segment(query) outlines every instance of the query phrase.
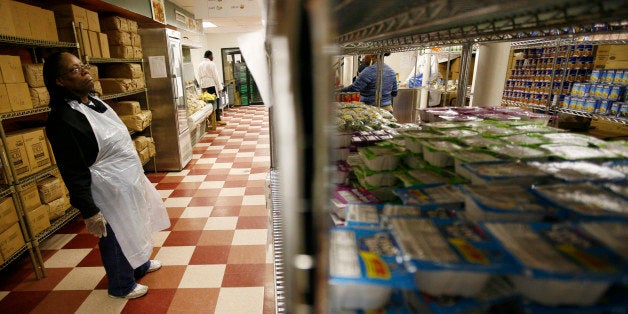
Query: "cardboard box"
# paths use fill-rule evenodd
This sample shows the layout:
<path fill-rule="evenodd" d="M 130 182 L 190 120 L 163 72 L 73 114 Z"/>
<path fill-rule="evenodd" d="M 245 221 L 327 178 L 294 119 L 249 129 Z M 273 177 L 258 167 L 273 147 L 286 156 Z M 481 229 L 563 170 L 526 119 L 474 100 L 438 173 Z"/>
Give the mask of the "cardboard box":
<path fill-rule="evenodd" d="M 65 213 L 70 207 L 69 199 L 64 195 L 57 199 L 51 201 L 51 202 L 47 204 L 49 206 L 48 210 L 49 218 L 52 221 L 64 215 Z"/>
<path fill-rule="evenodd" d="M 43 75 L 43 63 L 39 63 L 35 64 L 22 64 L 23 71 L 25 80 L 29 87 L 45 87 Z"/>
<path fill-rule="evenodd" d="M 142 136 L 138 136 L 134 138 L 133 139 L 134 146 L 137 152 L 141 151 L 148 147 L 149 145 L 153 140 L 151 137 Z"/>
<path fill-rule="evenodd" d="M 76 30 L 71 27 L 58 27 L 57 30 L 59 41 L 64 42 L 73 42 L 71 43 L 79 42 L 79 37 L 78 33 L 77 33 L 75 38 L 75 31 Z"/>
<path fill-rule="evenodd" d="M 99 80 L 101 84 L 104 95 L 112 94 L 121 93 L 127 92 L 134 89 L 134 83 L 132 79 L 116 78 L 103 78 Z"/>
<path fill-rule="evenodd" d="M 624 69 L 628 68 L 628 45 L 601 45 L 597 47 L 597 48 L 593 65 L 594 69 Z"/>
<path fill-rule="evenodd" d="M 128 27 L 128 31 L 131 33 L 137 33 L 138 31 L 138 23 L 136 21 L 128 19 L 127 21 Z"/>
<path fill-rule="evenodd" d="M 98 13 L 93 11 L 88 10 L 84 10 L 86 11 L 87 22 L 87 26 L 88 30 L 96 32 L 100 32 L 101 31 L 100 27 L 100 23 L 98 15 Z"/>
<path fill-rule="evenodd" d="M 130 59 L 134 58 L 134 51 L 133 46 L 124 46 L 110 45 L 109 48 L 111 58 L 115 58 Z"/>
<path fill-rule="evenodd" d="M 135 47 L 141 47 L 141 35 L 134 33 L 129 33 L 130 35 L 131 45 Z"/>
<path fill-rule="evenodd" d="M 22 70 L 22 65 L 19 56 L 4 55 L 0 55 L 0 83 L 21 83 L 25 81 L 24 76 Z"/>
<path fill-rule="evenodd" d="M 98 32 L 96 32 L 89 30 L 88 32 L 90 44 L 91 52 L 91 56 L 94 58 L 100 58 L 102 57 L 100 49 Z"/>
<path fill-rule="evenodd" d="M 46 136 L 46 142 L 48 150 L 49 155 L 51 160 L 52 165 L 54 165 L 56 164 L 56 160 L 54 154 L 54 152 L 50 144 L 50 142 Z M 45 131 L 44 134 L 46 135 Z"/>
<path fill-rule="evenodd" d="M 93 65 L 92 65 L 89 70 L 88 70 L 93 80 L 98 80 L 99 78 L 99 68 L 97 66 Z"/>
<path fill-rule="evenodd" d="M 135 86 L 136 89 L 142 89 L 146 87 L 146 83 L 144 77 L 140 77 L 142 78 L 133 79 Z"/>
<path fill-rule="evenodd" d="M 107 34 L 103 33 L 99 33 L 99 45 L 101 53 L 102 58 L 110 58 L 110 52 L 109 47 L 108 38 Z"/>
<path fill-rule="evenodd" d="M 126 126 L 128 130 L 131 131 L 141 132 L 142 131 L 151 124 L 152 118 L 152 112 L 149 110 L 142 110 L 140 114 L 134 115 L 124 115 L 119 117 Z"/>
<path fill-rule="evenodd" d="M 24 238 L 19 223 L 15 223 L 10 227 L 6 230 L 0 234 L 0 252 L 5 260 L 8 260 L 14 254 L 22 248 L 25 244 Z"/>
<path fill-rule="evenodd" d="M 81 53 L 90 57 L 93 57 L 91 45 L 90 40 L 89 31 L 86 29 L 81 29 L 80 32 L 80 37 L 79 37 L 81 45 L 80 47 L 81 51 Z"/>
<path fill-rule="evenodd" d="M 128 20 L 125 18 L 117 16 L 108 16 L 110 17 L 105 17 L 100 19 L 100 26 L 102 30 L 117 30 L 121 31 L 128 32 L 129 30 Z"/>
<path fill-rule="evenodd" d="M 137 101 L 120 101 L 111 104 L 112 109 L 120 116 L 125 115 L 136 115 L 141 113 L 141 107 L 139 102 Z"/>
<path fill-rule="evenodd" d="M 11 36 L 16 36 L 16 32 L 13 19 L 13 15 L 11 13 L 11 6 L 13 1 L 7 0 L 0 0 L 0 34 Z"/>
<path fill-rule="evenodd" d="M 57 26 L 61 28 L 72 27 L 72 21 L 75 27 L 83 26 L 81 27 L 87 30 L 89 23 L 87 15 L 87 11 L 83 8 L 75 5 L 69 4 L 60 4 L 52 7 L 55 17 Z"/>
<path fill-rule="evenodd" d="M 27 83 L 12 83 L 10 84 L 5 84 L 7 92 L 9 97 L 9 101 L 12 111 L 21 111 L 33 108 L 33 106 Z"/>
<path fill-rule="evenodd" d="M 16 211 L 15 205 L 12 197 L 5 197 L 0 200 L 0 233 L 5 231 L 19 220 L 18 215 Z"/>
<path fill-rule="evenodd" d="M 103 94 L 102 86 L 100 82 L 101 81 L 93 81 L 94 85 L 93 91 L 99 96 L 102 96 Z"/>
<path fill-rule="evenodd" d="M 147 162 L 150 158 L 150 151 L 148 147 L 144 149 L 143 150 L 138 152 L 138 156 L 140 160 L 141 164 L 143 164 Z"/>
<path fill-rule="evenodd" d="M 111 78 L 143 78 L 144 76 L 141 65 L 137 63 L 120 63 L 108 65 L 103 68 L 103 76 Z"/>
<path fill-rule="evenodd" d="M 130 33 L 117 30 L 108 30 L 103 32 L 107 35 L 109 44 L 113 46 L 131 46 L 131 38 Z"/>
<path fill-rule="evenodd" d="M 133 58 L 138 59 L 142 59 L 143 57 L 143 51 L 141 47 L 133 47 Z"/>
<path fill-rule="evenodd" d="M 38 87 L 34 88 L 29 88 L 29 91 L 31 96 L 31 100 L 34 108 L 48 106 L 48 105 L 50 101 L 50 96 L 48 91 L 46 87 Z"/>
<path fill-rule="evenodd" d="M 32 182 L 24 185 L 20 188 L 20 192 L 24 206 L 24 210 L 27 212 L 31 211 L 37 208 L 42 205 L 36 183 Z"/>
<path fill-rule="evenodd" d="M 27 21 L 30 28 L 31 38 L 39 40 L 47 40 L 46 36 L 47 34 L 46 24 L 44 20 L 46 18 L 44 14 L 43 9 L 36 7 L 32 7 L 30 10 L 30 14 Z"/>
<path fill-rule="evenodd" d="M 30 164 L 31 172 L 35 173 L 52 166 L 48 151 L 46 143 L 46 139 L 43 128 L 38 128 L 36 129 L 32 129 L 21 131 L 26 149 L 28 157 Z"/>
<path fill-rule="evenodd" d="M 28 38 L 32 38 L 31 30 L 30 25 L 30 17 L 35 7 L 16 1 L 12 1 L 10 7 L 10 14 L 12 15 L 13 23 L 15 31 L 15 36 L 18 37 Z"/>
<path fill-rule="evenodd" d="M 37 235 L 49 227 L 50 227 L 50 220 L 48 211 L 50 206 L 43 204 L 35 209 L 31 211 L 26 213 L 26 216 L 28 220 L 30 229 L 31 229 L 33 235 Z"/>
<path fill-rule="evenodd" d="M 7 134 L 7 139 L 6 143 L 9 153 L 9 158 L 16 172 L 17 178 L 19 179 L 31 174 L 31 170 L 25 145 L 22 134 Z"/>
<path fill-rule="evenodd" d="M 12 111 L 10 104 L 9 96 L 5 84 L 0 83 L 0 113 L 7 113 Z"/>
<path fill-rule="evenodd" d="M 59 198 L 63 196 L 63 192 L 64 192 L 62 187 L 63 183 L 60 179 L 54 176 L 49 176 L 39 181 L 38 180 L 37 185 L 40 198 L 42 203 L 47 204 L 54 200 Z"/>
<path fill-rule="evenodd" d="M 40 22 L 44 25 L 45 33 L 44 39 L 51 41 L 59 41 L 57 30 L 56 21 L 54 16 L 54 12 L 49 10 L 41 9 L 41 20 Z"/>

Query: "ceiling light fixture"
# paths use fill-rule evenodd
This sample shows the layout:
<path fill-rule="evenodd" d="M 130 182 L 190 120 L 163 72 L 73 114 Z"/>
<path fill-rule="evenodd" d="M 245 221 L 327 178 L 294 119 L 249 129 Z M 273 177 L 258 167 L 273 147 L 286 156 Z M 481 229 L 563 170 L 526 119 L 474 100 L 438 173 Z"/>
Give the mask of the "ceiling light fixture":
<path fill-rule="evenodd" d="M 202 25 L 204 29 L 205 28 L 213 28 L 218 27 L 218 26 L 212 23 L 213 22 L 203 21 Z"/>

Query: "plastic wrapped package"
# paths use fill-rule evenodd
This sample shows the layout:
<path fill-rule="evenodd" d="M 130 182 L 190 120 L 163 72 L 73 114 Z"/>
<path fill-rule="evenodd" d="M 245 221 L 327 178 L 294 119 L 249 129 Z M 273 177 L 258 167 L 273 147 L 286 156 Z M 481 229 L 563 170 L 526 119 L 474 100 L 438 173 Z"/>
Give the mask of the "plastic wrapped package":
<path fill-rule="evenodd" d="M 446 141 L 434 141 L 425 141 L 423 144 L 423 157 L 425 161 L 434 166 L 439 167 L 444 167 L 453 166 L 454 162 L 452 154 L 458 151 L 462 150 L 462 147 L 452 142 Z"/>
<path fill-rule="evenodd" d="M 488 153 L 483 151 L 473 150 L 462 150 L 457 152 L 452 155 L 454 159 L 454 165 L 455 173 L 464 178 L 471 180 L 473 176 L 461 165 L 465 163 L 484 162 L 499 161 L 500 159 Z"/>
<path fill-rule="evenodd" d="M 338 186 L 335 191 L 332 203 L 334 206 L 331 213 L 335 215 L 344 221 L 346 212 L 345 207 L 350 203 L 358 203 L 377 204 L 382 202 L 369 191 L 363 188 L 354 188 L 346 186 Z"/>
<path fill-rule="evenodd" d="M 465 145 L 469 147 L 482 149 L 491 146 L 504 144 L 504 142 L 503 142 L 498 139 L 488 138 L 480 136 L 475 136 L 471 137 L 465 137 L 460 139 L 461 142 Z"/>
<path fill-rule="evenodd" d="M 437 139 L 442 139 L 443 135 L 438 132 L 418 130 L 413 130 L 411 131 L 401 132 L 404 139 L 406 149 L 414 153 L 418 154 L 422 154 L 422 143 L 424 140 Z"/>
<path fill-rule="evenodd" d="M 628 141 L 624 140 L 617 140 L 615 141 L 609 141 L 599 145 L 599 147 L 603 148 L 623 158 L 628 158 Z"/>
<path fill-rule="evenodd" d="M 425 162 L 422 158 L 422 155 L 413 153 L 406 150 L 406 154 L 403 158 L 403 164 L 411 169 L 418 169 L 423 168 L 426 163 Z"/>
<path fill-rule="evenodd" d="M 510 144 L 504 145 L 498 145 L 487 147 L 490 151 L 504 158 L 516 160 L 543 160 L 547 159 L 550 155 L 546 150 Z"/>
<path fill-rule="evenodd" d="M 352 204 L 348 204 L 346 207 L 346 219 L 345 219 L 347 227 L 361 227 L 376 228 L 380 227 L 380 205 L 374 204 L 367 204 L 356 203 Z"/>
<path fill-rule="evenodd" d="M 464 196 L 458 186 L 443 184 L 430 184 L 426 185 L 422 185 L 395 189 L 395 194 L 407 205 L 415 205 L 423 207 L 441 206 L 453 209 L 461 209 L 464 205 Z"/>
<path fill-rule="evenodd" d="M 370 170 L 379 171 L 387 171 L 394 170 L 399 163 L 401 156 L 399 152 L 393 149 L 387 147 L 370 146 L 366 147 L 362 147 L 358 148 L 358 152 L 364 163 Z"/>
<path fill-rule="evenodd" d="M 545 218 L 554 214 L 554 208 L 540 203 L 537 197 L 529 192 L 527 188 L 517 185 L 481 186 L 471 186 L 460 187 L 465 196 L 465 206 L 464 217 L 474 221 L 494 221 L 498 220 L 507 221 L 541 221 Z"/>
<path fill-rule="evenodd" d="M 471 180 L 472 184 L 485 185 L 530 185 L 536 183 L 548 182 L 550 176 L 535 167 L 522 163 L 514 161 L 497 161 L 495 162 L 486 162 L 468 163 L 460 165 L 471 175 Z"/>
<path fill-rule="evenodd" d="M 333 182 L 336 184 L 342 184 L 346 183 L 349 175 L 351 171 L 351 169 L 347 162 L 343 161 L 339 161 L 338 163 L 337 161 L 337 170 L 335 174 L 334 173 Z"/>
<path fill-rule="evenodd" d="M 480 134 L 476 131 L 463 129 L 444 129 L 440 131 L 443 135 L 444 138 L 455 139 L 457 140 L 461 138 L 474 136 L 478 136 Z"/>
<path fill-rule="evenodd" d="M 565 132 L 564 130 L 544 125 L 534 124 L 527 124 L 523 125 L 520 125 L 513 127 L 517 130 L 525 132 L 525 134 L 536 133 L 558 133 Z"/>
<path fill-rule="evenodd" d="M 383 230 L 375 230 L 344 228 L 335 228 L 330 231 L 329 290 L 329 305 L 331 309 L 340 310 L 367 310 L 381 308 L 389 301 L 393 288 L 406 289 L 415 287 L 412 276 L 405 268 L 395 262 L 398 250 L 387 231 Z"/>
<path fill-rule="evenodd" d="M 578 223 L 579 227 L 583 229 L 616 253 L 616 254 L 621 255 L 624 260 L 628 261 L 628 221 L 586 221 Z"/>
<path fill-rule="evenodd" d="M 504 250 L 499 243 L 477 225 L 467 221 L 452 219 L 417 219 L 391 218 L 388 222 L 393 236 L 401 251 L 401 256 L 413 271 L 418 289 L 423 292 L 435 296 L 449 295 L 471 297 L 479 293 L 493 274 L 506 274 L 515 272 L 512 259 Z"/>
<path fill-rule="evenodd" d="M 619 181 L 626 180 L 627 175 L 617 170 L 590 162 L 582 161 L 564 161 L 560 162 L 530 162 L 528 164 L 559 179 L 569 182 L 602 181 Z"/>
<path fill-rule="evenodd" d="M 562 183 L 558 184 L 542 185 L 533 187 L 531 191 L 537 195 L 542 199 L 555 206 L 566 210 L 570 214 L 576 218 L 585 218 L 589 219 L 596 218 L 628 218 L 628 200 L 623 196 L 617 194 L 607 189 L 602 186 L 590 183 Z"/>
<path fill-rule="evenodd" d="M 552 155 L 560 158 L 566 160 L 575 160 L 596 159 L 600 160 L 607 159 L 612 159 L 617 157 L 617 155 L 610 151 L 604 149 L 582 146 L 573 145 L 569 144 L 546 144 L 539 147 L 544 149 L 551 153 Z"/>
<path fill-rule="evenodd" d="M 395 186 L 399 180 L 394 171 L 373 171 L 365 167 L 354 167 L 353 169 L 356 176 L 360 185 L 368 189 L 371 189 L 383 187 L 388 187 Z"/>
<path fill-rule="evenodd" d="M 605 141 L 596 138 L 591 136 L 566 132 L 560 133 L 550 133 L 542 134 L 541 136 L 546 139 L 553 144 L 565 144 L 575 146 L 589 146 L 591 145 L 600 147 L 598 146 L 604 145 Z"/>
<path fill-rule="evenodd" d="M 502 137 L 501 140 L 507 143 L 522 146 L 536 146 L 548 143 L 548 140 L 544 139 L 537 135 L 531 134 L 516 134 L 518 135 L 513 135 Z"/>
<path fill-rule="evenodd" d="M 482 133 L 484 137 L 495 138 L 511 135 L 524 133 L 526 131 L 517 130 L 513 128 L 501 127 L 501 126 L 486 124 L 481 127 L 480 133 Z"/>
<path fill-rule="evenodd" d="M 384 204 L 382 211 L 382 216 L 383 220 L 394 217 L 415 218 L 428 218 L 451 219 L 458 217 L 455 211 L 450 209 L 446 207 L 436 206 L 431 207 L 427 206 L 422 207 L 410 205 L 390 204 Z"/>
<path fill-rule="evenodd" d="M 613 283 L 621 281 L 626 272 L 625 262 L 619 257 L 588 235 L 578 230 L 572 225 L 543 223 L 518 223 L 492 222 L 484 224 L 486 228 L 497 238 L 516 259 L 522 268 L 522 273 L 510 277 L 518 290 L 525 297 L 535 302 L 550 306 L 563 305 L 574 305 L 585 306 L 594 304 Z"/>

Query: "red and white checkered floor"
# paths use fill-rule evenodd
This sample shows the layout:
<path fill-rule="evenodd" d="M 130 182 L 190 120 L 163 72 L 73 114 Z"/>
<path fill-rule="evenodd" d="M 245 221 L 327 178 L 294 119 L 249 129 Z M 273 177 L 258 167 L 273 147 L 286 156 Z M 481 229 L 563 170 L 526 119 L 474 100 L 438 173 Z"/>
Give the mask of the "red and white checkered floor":
<path fill-rule="evenodd" d="M 182 172 L 152 173 L 146 174 L 162 195 L 168 210 L 172 225 L 168 230 L 154 234 L 154 257 L 163 262 L 163 268 L 142 278 L 139 282 L 149 286 L 149 294 L 137 300 L 112 299 L 107 296 L 106 284 L 107 280 L 98 250 L 97 239 L 86 232 L 83 222 L 79 217 L 40 245 L 48 277 L 36 281 L 28 254 L 0 272 L 0 313 L 263 313 L 275 313 L 272 248 L 268 242 L 269 213 L 266 206 L 265 181 L 270 165 L 270 151 L 268 111 L 263 105 L 227 109 L 222 117 L 228 124 L 206 134 L 193 149 L 193 159 Z"/>

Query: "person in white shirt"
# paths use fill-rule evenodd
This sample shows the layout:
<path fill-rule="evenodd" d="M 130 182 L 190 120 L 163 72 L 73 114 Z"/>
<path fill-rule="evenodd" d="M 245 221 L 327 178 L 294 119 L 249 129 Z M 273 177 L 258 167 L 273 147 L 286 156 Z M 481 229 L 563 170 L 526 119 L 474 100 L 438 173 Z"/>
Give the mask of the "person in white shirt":
<path fill-rule="evenodd" d="M 207 50 L 204 55 L 204 59 L 199 65 L 197 73 L 199 77 L 198 81 L 201 88 L 203 92 L 207 92 L 211 94 L 215 94 L 217 97 L 214 107 L 216 114 L 216 118 L 217 124 L 221 125 L 225 125 L 227 123 L 221 120 L 221 115 L 222 109 L 220 109 L 220 102 L 219 93 L 223 90 L 223 86 L 220 81 L 219 76 L 216 65 L 213 61 L 213 54 L 211 50 Z"/>

